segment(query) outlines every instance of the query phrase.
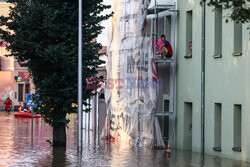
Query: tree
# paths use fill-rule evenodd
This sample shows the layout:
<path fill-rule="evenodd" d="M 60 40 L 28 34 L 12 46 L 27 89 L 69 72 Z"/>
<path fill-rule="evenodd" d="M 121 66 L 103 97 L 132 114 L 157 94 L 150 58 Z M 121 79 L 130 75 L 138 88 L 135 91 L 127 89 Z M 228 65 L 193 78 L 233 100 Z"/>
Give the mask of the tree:
<path fill-rule="evenodd" d="M 218 8 L 227 9 L 229 9 L 231 12 L 226 21 L 230 18 L 234 21 L 238 23 L 238 22 L 243 23 L 249 23 L 250 21 L 250 8 L 249 6 L 250 0 L 210 0 L 209 2 L 208 0 L 208 5 L 214 6 Z M 201 1 L 205 1 L 207 0 L 203 0 Z"/>
<path fill-rule="evenodd" d="M 53 146 L 66 146 L 66 136 L 65 125 L 70 121 L 65 118 L 67 113 L 75 112 L 76 109 L 70 105 L 77 101 L 77 83 L 78 73 L 77 69 L 78 59 L 78 4 L 77 0 L 12 0 L 6 0 L 13 5 L 10 9 L 9 17 L 0 16 L 0 27 L 4 27 L 8 29 L 0 29 L 0 38 L 8 43 L 7 49 L 10 51 L 10 54 L 5 56 L 14 56 L 22 66 L 26 66 L 31 74 L 35 86 L 36 92 L 39 96 L 39 100 L 43 102 L 39 107 L 40 114 L 45 115 L 45 119 L 53 128 Z M 83 97 L 83 104 L 87 105 L 86 100 L 93 94 L 92 90 L 86 89 L 86 78 L 95 76 L 97 73 L 96 67 L 103 62 L 98 59 L 97 54 L 102 45 L 93 41 L 101 32 L 103 28 L 99 23 L 112 15 L 99 15 L 102 11 L 111 7 L 102 4 L 102 0 L 85 0 L 83 7 Z"/>

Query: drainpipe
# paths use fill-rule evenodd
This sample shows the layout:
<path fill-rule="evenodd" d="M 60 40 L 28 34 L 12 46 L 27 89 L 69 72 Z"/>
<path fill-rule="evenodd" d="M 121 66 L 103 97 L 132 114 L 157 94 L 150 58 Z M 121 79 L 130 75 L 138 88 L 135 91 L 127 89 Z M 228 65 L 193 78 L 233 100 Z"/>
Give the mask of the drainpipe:
<path fill-rule="evenodd" d="M 202 39 L 201 62 L 201 153 L 203 160 L 204 158 L 204 153 L 205 135 L 205 12 L 206 0 L 203 0 L 202 7 Z"/>

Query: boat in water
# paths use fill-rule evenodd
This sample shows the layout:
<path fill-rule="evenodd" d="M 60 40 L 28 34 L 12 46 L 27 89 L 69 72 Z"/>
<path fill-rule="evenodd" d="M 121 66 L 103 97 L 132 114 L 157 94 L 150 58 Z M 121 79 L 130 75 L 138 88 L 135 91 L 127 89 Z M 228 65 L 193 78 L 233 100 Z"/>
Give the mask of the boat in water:
<path fill-rule="evenodd" d="M 26 112 L 18 112 L 14 113 L 14 116 L 17 117 L 28 118 L 32 118 L 32 113 Z M 33 114 L 33 118 L 39 118 L 42 116 L 39 114 Z"/>

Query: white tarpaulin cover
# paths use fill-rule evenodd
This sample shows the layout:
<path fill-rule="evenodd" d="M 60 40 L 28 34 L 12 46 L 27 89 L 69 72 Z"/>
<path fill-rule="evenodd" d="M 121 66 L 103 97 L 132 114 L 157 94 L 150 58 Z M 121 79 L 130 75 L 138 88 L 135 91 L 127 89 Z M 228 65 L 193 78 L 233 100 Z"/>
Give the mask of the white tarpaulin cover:
<path fill-rule="evenodd" d="M 114 12 L 110 29 L 108 53 L 107 70 L 106 93 L 105 91 L 107 107 L 107 115 L 105 125 L 101 135 L 103 139 L 116 139 L 129 142 L 131 144 L 136 144 L 140 146 L 152 146 L 154 137 L 155 135 L 155 145 L 159 147 L 164 147 L 164 143 L 162 137 L 158 121 L 154 118 L 153 114 L 156 104 L 156 83 L 157 75 L 154 71 L 153 59 L 152 42 L 151 37 L 147 36 L 143 36 L 143 30 L 145 27 L 146 11 L 151 0 L 112 0 L 112 9 Z"/>

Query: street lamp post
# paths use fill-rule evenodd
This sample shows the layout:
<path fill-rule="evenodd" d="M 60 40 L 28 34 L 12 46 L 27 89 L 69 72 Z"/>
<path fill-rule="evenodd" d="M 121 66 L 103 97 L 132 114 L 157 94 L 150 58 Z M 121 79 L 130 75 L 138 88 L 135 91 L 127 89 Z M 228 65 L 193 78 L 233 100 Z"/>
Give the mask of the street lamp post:
<path fill-rule="evenodd" d="M 78 36 L 78 148 L 82 148 L 82 0 L 79 0 L 79 19 Z"/>

